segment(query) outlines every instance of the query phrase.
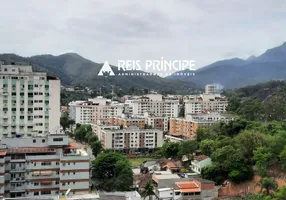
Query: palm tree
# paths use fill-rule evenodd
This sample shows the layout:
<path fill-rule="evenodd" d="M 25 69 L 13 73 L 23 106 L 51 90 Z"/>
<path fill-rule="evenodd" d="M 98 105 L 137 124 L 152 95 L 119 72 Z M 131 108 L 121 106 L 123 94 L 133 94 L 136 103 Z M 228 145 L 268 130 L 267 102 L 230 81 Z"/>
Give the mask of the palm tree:
<path fill-rule="evenodd" d="M 144 199 L 149 196 L 149 200 L 153 199 L 152 198 L 153 193 L 154 195 L 154 190 L 155 188 L 153 183 L 152 180 L 150 180 L 147 182 L 146 183 L 141 194 L 142 194 L 142 196 Z"/>
<path fill-rule="evenodd" d="M 256 184 L 260 186 L 261 190 L 262 193 L 263 189 L 267 190 L 266 191 L 266 194 L 269 195 L 271 191 L 271 190 L 276 191 L 278 187 L 277 183 L 276 182 L 274 177 L 265 177 L 263 178 Z"/>

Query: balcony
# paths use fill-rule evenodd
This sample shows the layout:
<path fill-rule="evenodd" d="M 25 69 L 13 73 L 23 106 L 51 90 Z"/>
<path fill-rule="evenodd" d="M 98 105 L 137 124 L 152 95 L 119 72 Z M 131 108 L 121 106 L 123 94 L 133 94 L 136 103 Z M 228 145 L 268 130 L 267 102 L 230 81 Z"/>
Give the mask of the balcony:
<path fill-rule="evenodd" d="M 11 168 L 10 173 L 19 173 L 23 172 L 23 174 L 26 170 L 26 168 L 24 167 L 17 167 L 15 168 Z"/>
<path fill-rule="evenodd" d="M 25 182 L 25 180 L 26 182 L 25 177 L 16 177 L 18 178 L 13 178 L 9 181 L 12 182 Z"/>
<path fill-rule="evenodd" d="M 25 185 L 17 186 L 10 186 L 10 192 L 12 193 L 16 192 L 14 193 L 19 192 L 25 192 L 26 190 L 26 185 L 24 184 Z"/>
<path fill-rule="evenodd" d="M 26 162 L 26 160 L 25 156 L 14 156 L 16 157 L 11 157 L 11 158 L 10 162 L 13 163 L 17 163 Z M 11 153 L 15 151 L 16 152 L 20 151 L 16 149 L 15 150 L 11 149 L 10 149 L 9 152 Z"/>

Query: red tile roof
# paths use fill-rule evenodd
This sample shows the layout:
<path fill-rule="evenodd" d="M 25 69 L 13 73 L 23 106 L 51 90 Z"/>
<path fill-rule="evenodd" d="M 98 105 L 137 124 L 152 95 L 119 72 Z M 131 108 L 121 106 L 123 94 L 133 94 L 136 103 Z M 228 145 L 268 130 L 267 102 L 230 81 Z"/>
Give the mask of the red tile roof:
<path fill-rule="evenodd" d="M 200 192 L 201 190 L 199 186 L 194 182 L 189 181 L 187 182 L 176 182 L 176 184 L 179 188 L 179 189 L 175 191 L 179 191 L 183 193 L 192 192 Z"/>
<path fill-rule="evenodd" d="M 204 155 L 201 155 L 194 157 L 194 160 L 201 161 L 206 159 L 209 158 L 208 156 Z"/>
<path fill-rule="evenodd" d="M 194 183 L 196 182 L 187 181 L 189 182 L 176 182 L 176 186 L 177 184 L 179 188 L 182 189 L 198 188 L 199 188 L 197 184 Z"/>

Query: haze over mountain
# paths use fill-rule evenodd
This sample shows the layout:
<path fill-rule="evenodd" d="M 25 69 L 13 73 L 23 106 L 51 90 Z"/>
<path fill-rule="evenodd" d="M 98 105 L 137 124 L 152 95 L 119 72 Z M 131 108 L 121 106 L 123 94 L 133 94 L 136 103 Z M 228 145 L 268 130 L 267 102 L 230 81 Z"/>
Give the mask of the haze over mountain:
<path fill-rule="evenodd" d="M 202 87 L 209 83 L 218 83 L 222 85 L 226 88 L 236 88 L 245 86 L 250 84 L 254 84 L 268 81 L 273 80 L 282 80 L 286 79 L 286 41 L 283 44 L 277 47 L 269 49 L 264 53 L 257 57 L 251 56 L 246 60 L 235 58 L 226 60 L 222 60 L 206 66 L 196 70 L 196 76 L 192 77 L 168 76 L 169 79 L 183 80 L 189 82 L 193 82 L 197 84 Z"/>

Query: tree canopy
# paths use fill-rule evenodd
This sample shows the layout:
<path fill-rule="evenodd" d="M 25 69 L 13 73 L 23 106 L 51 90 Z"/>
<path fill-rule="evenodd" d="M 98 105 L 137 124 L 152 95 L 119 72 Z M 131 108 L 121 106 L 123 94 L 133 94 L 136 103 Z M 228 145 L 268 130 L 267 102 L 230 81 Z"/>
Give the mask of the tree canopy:
<path fill-rule="evenodd" d="M 95 183 L 95 187 L 99 190 L 110 191 L 130 191 L 133 184 L 133 174 L 131 166 L 131 164 L 128 159 L 124 156 L 115 152 L 106 152 L 98 155 L 98 156 L 93 162 L 93 177 L 92 177 Z"/>

